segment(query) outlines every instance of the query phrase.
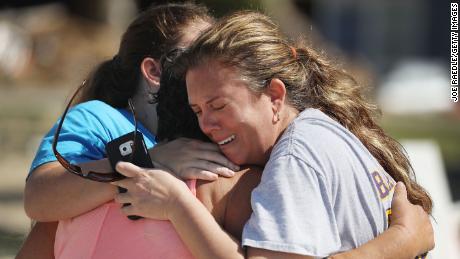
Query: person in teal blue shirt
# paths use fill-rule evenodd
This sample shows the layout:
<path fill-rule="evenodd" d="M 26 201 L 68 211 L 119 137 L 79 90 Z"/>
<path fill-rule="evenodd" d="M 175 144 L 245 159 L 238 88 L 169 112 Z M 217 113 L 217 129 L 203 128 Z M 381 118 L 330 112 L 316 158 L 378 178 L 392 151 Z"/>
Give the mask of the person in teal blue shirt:
<path fill-rule="evenodd" d="M 144 136 L 151 157 L 155 166 L 169 169 L 183 179 L 193 178 L 215 180 L 219 175 L 232 176 L 238 168 L 220 153 L 217 145 L 183 138 L 156 146 L 155 135 L 157 131 L 156 94 L 160 86 L 160 60 L 167 50 L 175 48 L 184 48 L 203 30 L 213 21 L 206 8 L 192 4 L 169 4 L 154 7 L 140 14 L 130 25 L 122 37 L 118 53 L 112 58 L 101 63 L 88 77 L 84 82 L 74 107 L 70 109 L 64 121 L 57 146 L 58 151 L 72 163 L 81 163 L 82 169 L 96 166 L 107 171 L 112 171 L 106 160 L 102 160 L 95 165 L 93 161 L 105 158 L 105 144 L 110 141 L 134 129 L 132 114 L 127 110 L 128 99 L 132 99 L 140 129 Z M 111 200 L 117 192 L 116 186 L 86 180 L 68 173 L 54 157 L 51 146 L 56 124 L 44 138 L 33 162 L 26 182 L 25 193 L 25 210 L 28 216 L 37 221 L 54 221 L 76 216 L 95 208 Z"/>
<path fill-rule="evenodd" d="M 76 105 L 67 115 L 59 136 L 58 149 L 61 154 L 71 163 L 76 164 L 106 158 L 105 147 L 108 142 L 118 137 L 126 134 L 134 130 L 134 121 L 131 113 L 125 109 L 121 108 L 115 108 L 99 100 L 93 100 Z M 57 123 L 44 137 L 39 147 L 31 166 L 30 173 L 40 166 L 46 163 L 56 161 L 56 158 L 51 147 L 57 126 Z M 152 148 L 156 143 L 155 136 L 139 122 L 138 129 L 143 135 L 147 148 Z"/>

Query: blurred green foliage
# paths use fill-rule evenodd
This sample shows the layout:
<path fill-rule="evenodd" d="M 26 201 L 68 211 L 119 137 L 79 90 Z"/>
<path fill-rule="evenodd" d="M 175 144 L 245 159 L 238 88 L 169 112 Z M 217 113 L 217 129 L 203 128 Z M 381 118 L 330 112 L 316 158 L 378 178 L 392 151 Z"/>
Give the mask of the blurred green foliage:
<path fill-rule="evenodd" d="M 21 246 L 22 243 L 24 239 L 24 235 L 20 234 L 14 234 L 6 232 L 4 232 L 0 230 L 0 258 L 9 258 L 9 256 L 14 255 L 15 255 Z"/>
<path fill-rule="evenodd" d="M 456 171 L 454 172 L 450 171 L 447 173 L 456 173 L 460 174 L 460 119 L 447 114 L 432 114 L 434 115 L 412 116 L 384 116 L 381 122 L 382 127 L 394 138 L 399 140 L 404 139 L 431 139 L 435 141 L 439 144 L 446 168 Z"/>

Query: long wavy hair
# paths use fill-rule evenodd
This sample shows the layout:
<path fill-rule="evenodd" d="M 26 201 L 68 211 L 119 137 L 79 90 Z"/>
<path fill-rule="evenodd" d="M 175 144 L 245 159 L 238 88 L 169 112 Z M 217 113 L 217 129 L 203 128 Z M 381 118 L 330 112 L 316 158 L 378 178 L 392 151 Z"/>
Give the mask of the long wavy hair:
<path fill-rule="evenodd" d="M 185 30 L 191 24 L 198 22 L 212 23 L 213 19 L 206 7 L 190 3 L 176 3 L 170 4 L 159 5 L 148 9 L 137 16 L 124 33 L 121 40 L 118 52 L 113 58 L 103 62 L 92 71 L 84 82 L 84 86 L 79 96 L 75 103 L 79 103 L 91 100 L 100 100 L 114 107 L 121 108 L 127 107 L 127 100 L 135 94 L 137 90 L 141 76 L 140 66 L 144 58 L 149 57 L 159 60 L 166 51 L 176 46 L 183 35 L 187 33 Z"/>
<path fill-rule="evenodd" d="M 403 181 L 407 188 L 408 197 L 411 202 L 422 206 L 424 210 L 430 213 L 432 209 L 432 201 L 427 193 L 415 180 L 415 175 L 408 159 L 401 145 L 385 133 L 375 120 L 378 114 L 376 107 L 368 102 L 363 94 L 364 87 L 358 84 L 352 77 L 329 61 L 321 54 L 310 47 L 297 44 L 287 38 L 281 31 L 278 25 L 265 15 L 254 12 L 247 11 L 236 13 L 224 18 L 201 35 L 191 46 L 182 59 L 182 72 L 211 60 L 216 60 L 225 66 L 236 67 L 243 79 L 247 80 L 249 89 L 257 93 L 262 93 L 272 78 L 277 78 L 284 82 L 287 90 L 287 102 L 299 111 L 312 107 L 320 110 L 338 122 L 352 132 L 365 146 L 395 181 Z"/>

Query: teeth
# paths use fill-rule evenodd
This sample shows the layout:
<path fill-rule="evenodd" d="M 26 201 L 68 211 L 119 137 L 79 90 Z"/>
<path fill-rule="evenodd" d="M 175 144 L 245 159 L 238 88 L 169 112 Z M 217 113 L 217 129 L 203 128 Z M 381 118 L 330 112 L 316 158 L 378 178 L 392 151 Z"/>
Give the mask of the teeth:
<path fill-rule="evenodd" d="M 235 135 L 231 135 L 229 138 L 225 139 L 222 141 L 218 142 L 219 145 L 224 145 L 229 143 L 235 139 Z"/>

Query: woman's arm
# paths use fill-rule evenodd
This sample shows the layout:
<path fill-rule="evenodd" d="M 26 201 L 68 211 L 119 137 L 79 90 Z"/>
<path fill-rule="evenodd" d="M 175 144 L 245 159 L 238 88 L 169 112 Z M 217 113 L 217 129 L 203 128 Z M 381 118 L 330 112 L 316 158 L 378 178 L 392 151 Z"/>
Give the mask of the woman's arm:
<path fill-rule="evenodd" d="M 56 161 L 41 165 L 32 171 L 26 183 L 24 204 L 26 213 L 29 217 L 38 221 L 56 221 L 62 219 L 74 217 L 93 209 L 111 200 L 117 192 L 116 188 L 109 184 L 86 180 L 68 172 Z M 216 145 L 195 140 L 183 139 L 178 139 L 161 145 L 150 150 L 150 154 L 157 165 L 161 164 L 170 169 L 183 179 L 199 179 L 216 180 L 218 174 L 229 177 L 234 175 L 234 172 L 227 168 L 239 169 L 221 154 Z M 107 159 L 87 162 L 78 165 L 87 171 L 111 172 L 112 169 Z"/>
<path fill-rule="evenodd" d="M 55 235 L 57 227 L 57 222 L 36 222 L 28 236 L 24 242 L 15 259 L 27 259 L 31 258 L 42 259 L 54 259 L 54 247 Z"/>
<path fill-rule="evenodd" d="M 116 201 L 120 203 L 129 203 L 133 205 L 122 208 L 123 212 L 128 215 L 140 215 L 148 218 L 161 219 L 169 219 L 175 227 L 182 239 L 195 257 L 200 258 L 243 258 L 243 252 L 239 243 L 221 228 L 208 211 L 190 192 L 184 183 L 165 171 L 143 169 L 129 163 L 119 163 L 116 170 L 129 177 L 113 184 L 129 189 L 127 193 L 116 195 Z M 431 225 L 426 214 L 421 214 L 417 207 L 409 203 L 406 196 L 402 195 L 401 201 L 405 204 L 403 212 L 401 206 L 394 208 L 393 224 L 388 232 L 370 243 L 347 254 L 336 255 L 336 258 L 373 258 L 377 255 L 381 258 L 408 258 L 407 256 L 431 249 L 430 243 L 433 239 Z M 279 257 L 286 258 L 309 258 L 304 256 L 251 248 L 249 246 L 248 251 L 249 258 L 275 258 Z M 408 222 L 410 217 L 418 217 L 416 221 Z M 398 187 L 395 193 L 400 193 L 402 188 Z M 411 231 L 399 232 L 404 229 Z M 401 217 L 396 215 L 406 215 Z"/>
<path fill-rule="evenodd" d="M 434 248 L 434 238 L 433 229 L 427 213 L 423 211 L 421 206 L 411 204 L 407 198 L 407 192 L 403 183 L 397 183 L 392 203 L 391 227 L 382 234 L 358 248 L 342 253 L 327 257 L 333 259 L 351 259 L 355 258 L 368 259 L 411 259 Z M 284 258 L 288 259 L 305 258 L 312 258 L 307 256 L 295 255 L 248 247 L 248 257 L 253 259 L 260 258 Z"/>
<path fill-rule="evenodd" d="M 51 162 L 42 165 L 33 170 L 26 183 L 24 194 L 24 205 L 26 213 L 29 217 L 38 221 L 55 221 L 76 216 L 95 208 L 100 205 L 112 199 L 117 192 L 117 188 L 113 185 L 87 180 L 72 174 L 66 171 L 59 162 Z M 103 172 L 112 171 L 106 159 L 95 163 L 95 161 L 81 164 L 82 168 L 91 168 L 96 171 Z"/>
<path fill-rule="evenodd" d="M 207 209 L 190 191 L 184 182 L 178 179 L 171 174 L 161 170 L 145 169 L 140 168 L 130 163 L 120 162 L 116 166 L 116 170 L 129 178 L 112 183 L 112 184 L 128 189 L 127 193 L 117 194 L 114 200 L 119 203 L 126 203 L 128 200 L 131 205 L 122 208 L 123 213 L 127 215 L 139 215 L 148 218 L 163 220 L 170 220 L 179 235 L 193 255 L 197 258 L 244 258 L 244 252 L 241 247 L 239 241 L 231 236 L 222 229 Z"/>
<path fill-rule="evenodd" d="M 403 184 L 399 183 L 396 187 L 395 194 L 392 202 L 393 214 L 390 216 L 392 224 L 390 228 L 381 235 L 358 248 L 353 250 L 332 256 L 330 258 L 342 259 L 353 258 L 392 258 L 401 259 L 408 258 L 412 259 L 416 256 L 432 249 L 434 245 L 432 226 L 428 216 L 421 207 L 411 204 L 407 198 L 407 193 Z M 261 174 L 260 169 L 252 168 L 248 170 L 238 173 L 235 177 L 227 179 L 221 177 L 217 182 L 219 185 L 212 184 L 214 190 L 213 193 L 218 193 L 216 198 L 225 201 L 226 209 L 220 209 L 226 212 L 222 223 L 225 227 L 226 231 L 241 240 L 241 236 L 242 230 L 252 211 L 250 205 L 250 198 L 251 192 L 257 185 L 260 180 Z M 250 248 L 247 256 L 255 258 L 259 257 L 280 258 L 287 258 L 287 256 L 294 258 L 308 258 L 308 257 L 292 254 L 281 253 L 264 250 Z M 201 201 L 207 197 L 198 197 Z"/>
<path fill-rule="evenodd" d="M 412 259 L 433 249 L 435 245 L 433 228 L 428 214 L 423 210 L 421 206 L 411 204 L 407 198 L 407 192 L 404 184 L 398 182 L 395 188 L 392 204 L 392 215 L 390 216 L 391 224 L 390 228 L 379 236 L 365 244 L 357 249 L 344 253 L 329 258 L 374 258 L 378 259 L 381 258 Z"/>

